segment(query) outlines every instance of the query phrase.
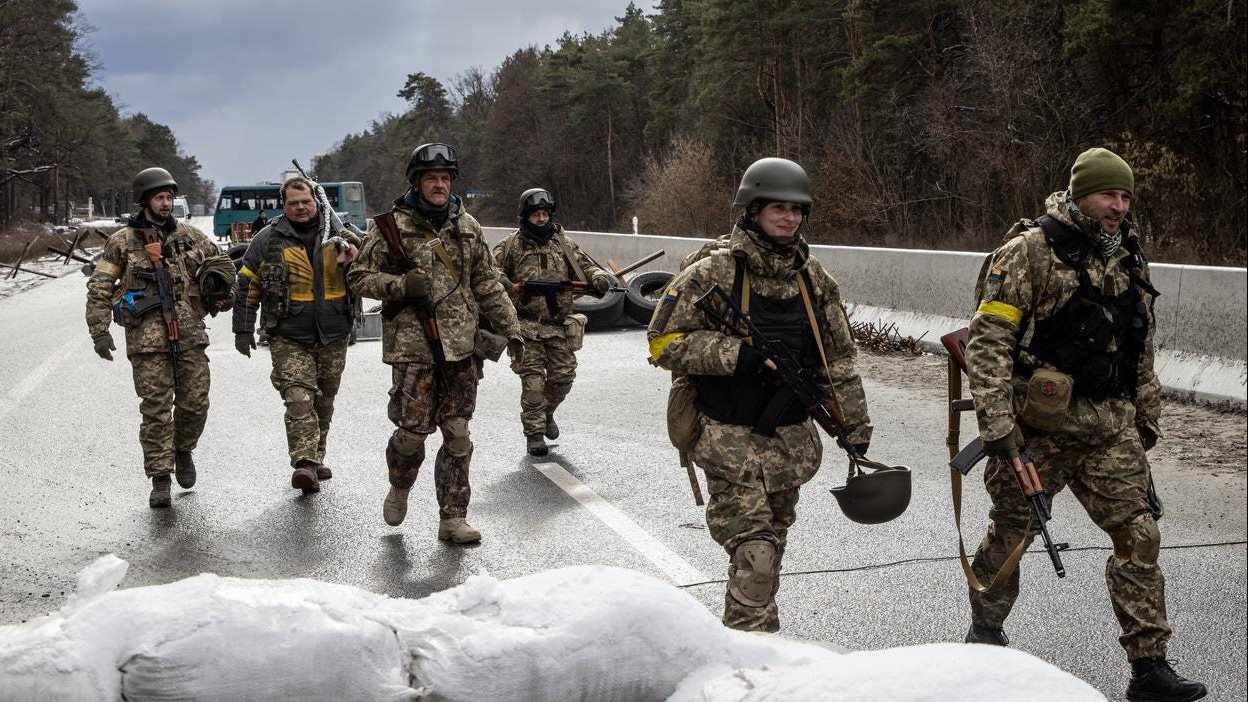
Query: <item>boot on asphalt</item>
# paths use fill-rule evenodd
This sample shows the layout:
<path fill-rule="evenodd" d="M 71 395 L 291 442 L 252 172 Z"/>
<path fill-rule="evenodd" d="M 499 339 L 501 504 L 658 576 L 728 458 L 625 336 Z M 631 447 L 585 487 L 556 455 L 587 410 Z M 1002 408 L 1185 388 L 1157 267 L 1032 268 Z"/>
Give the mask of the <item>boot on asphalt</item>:
<path fill-rule="evenodd" d="M 398 526 L 404 521 L 407 510 L 410 489 L 401 489 L 391 486 L 383 504 L 383 517 L 386 523 L 391 526 Z"/>
<path fill-rule="evenodd" d="M 448 540 L 457 544 L 475 543 L 481 541 L 481 532 L 467 523 L 466 518 L 458 517 L 440 520 L 438 534 L 439 540 Z"/>
<path fill-rule="evenodd" d="M 171 507 L 171 490 L 172 478 L 167 474 L 152 477 L 152 488 L 149 498 L 149 507 L 154 509 Z"/>
<path fill-rule="evenodd" d="M 553 440 L 559 438 L 559 428 L 554 419 L 553 413 L 551 413 L 546 415 L 545 437 Z"/>
<path fill-rule="evenodd" d="M 1002 646 L 1009 646 L 1009 640 L 1002 628 L 996 627 L 989 627 L 972 624 L 964 639 L 965 643 L 972 643 Z"/>
<path fill-rule="evenodd" d="M 1185 678 L 1178 674 L 1164 657 L 1139 658 L 1131 661 L 1132 674 L 1126 692 L 1127 699 L 1133 702 L 1189 702 L 1204 698 L 1207 693 L 1205 685 Z"/>
<path fill-rule="evenodd" d="M 526 440 L 527 452 L 533 456 L 545 456 L 548 452 L 548 447 L 541 434 L 532 434 L 526 436 Z"/>
<path fill-rule="evenodd" d="M 308 461 L 300 461 L 292 473 L 291 484 L 293 488 L 300 489 L 304 494 L 308 494 L 318 492 L 320 488 L 318 478 L 315 469 L 315 464 Z"/>
<path fill-rule="evenodd" d="M 196 470 L 191 451 L 175 450 L 175 469 L 174 473 L 178 484 L 181 488 L 186 489 L 193 487 L 196 481 Z"/>
<path fill-rule="evenodd" d="M 329 480 L 333 477 L 332 470 L 328 465 L 321 463 L 316 466 L 315 470 L 316 476 L 319 481 L 324 481 Z"/>

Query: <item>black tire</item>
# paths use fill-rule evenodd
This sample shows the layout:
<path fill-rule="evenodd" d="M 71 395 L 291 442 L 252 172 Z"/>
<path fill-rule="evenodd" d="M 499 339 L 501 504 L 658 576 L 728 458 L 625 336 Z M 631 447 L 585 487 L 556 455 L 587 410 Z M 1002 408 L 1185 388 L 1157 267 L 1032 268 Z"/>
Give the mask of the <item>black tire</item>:
<path fill-rule="evenodd" d="M 648 325 L 659 300 L 674 274 L 662 271 L 648 271 L 636 275 L 629 282 L 625 296 L 624 313 L 638 324 Z"/>
<path fill-rule="evenodd" d="M 587 319 L 586 330 L 591 331 L 610 329 L 618 325 L 624 316 L 623 308 L 626 295 L 624 291 L 616 290 L 610 290 L 600 298 L 584 294 L 573 301 L 573 311 L 586 315 Z"/>
<path fill-rule="evenodd" d="M 232 246 L 226 251 L 226 255 L 233 260 L 236 270 L 242 269 L 242 261 L 248 247 L 248 243 L 240 243 Z"/>

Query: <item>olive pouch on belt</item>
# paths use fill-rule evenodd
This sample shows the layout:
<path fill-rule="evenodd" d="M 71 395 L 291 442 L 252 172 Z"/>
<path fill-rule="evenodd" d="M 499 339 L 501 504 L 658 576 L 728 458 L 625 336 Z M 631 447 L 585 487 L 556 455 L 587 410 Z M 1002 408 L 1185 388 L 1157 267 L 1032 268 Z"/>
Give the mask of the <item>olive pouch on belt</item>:
<path fill-rule="evenodd" d="M 1028 383 L 1028 389 L 1021 413 L 1022 419 L 1028 426 L 1046 431 L 1059 431 L 1068 413 L 1072 396 L 1074 380 L 1071 376 L 1054 369 L 1042 368 L 1034 371 Z"/>
<path fill-rule="evenodd" d="M 670 443 L 678 450 L 684 452 L 691 451 L 697 443 L 701 432 L 699 417 L 700 413 L 695 404 L 697 397 L 697 389 L 691 377 L 681 376 L 673 379 L 667 407 L 667 424 Z"/>
<path fill-rule="evenodd" d="M 583 345 L 585 329 L 588 320 L 586 315 L 578 313 L 573 313 L 565 316 L 564 323 L 565 337 L 571 351 L 579 351 Z"/>
<path fill-rule="evenodd" d="M 262 329 L 270 329 L 276 326 L 280 320 L 286 317 L 289 312 L 289 288 L 287 267 L 284 262 L 265 261 L 261 266 L 260 273 L 260 280 L 263 292 L 262 304 L 260 320 Z"/>

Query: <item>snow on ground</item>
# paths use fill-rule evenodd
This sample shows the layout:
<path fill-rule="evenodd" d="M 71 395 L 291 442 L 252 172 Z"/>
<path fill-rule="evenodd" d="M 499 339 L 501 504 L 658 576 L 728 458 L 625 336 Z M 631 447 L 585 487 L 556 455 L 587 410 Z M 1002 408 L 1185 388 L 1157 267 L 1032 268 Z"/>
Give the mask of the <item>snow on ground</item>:
<path fill-rule="evenodd" d="M 851 701 L 989 699 L 999 702 L 1105 700 L 1091 686 L 1030 655 L 1015 650 L 973 645 L 939 644 L 842 654 L 814 644 L 726 629 L 696 600 L 678 588 L 637 572 L 605 566 L 566 567 L 501 582 L 482 573 L 448 590 L 417 600 L 383 597 L 354 587 L 309 580 L 249 580 L 204 574 L 166 585 L 117 590 L 128 564 L 110 554 L 80 571 L 78 589 L 59 612 L 23 624 L 0 627 L 0 702 L 23 700 L 369 700 L 472 700 L 558 702 L 563 700 L 705 702 Z"/>

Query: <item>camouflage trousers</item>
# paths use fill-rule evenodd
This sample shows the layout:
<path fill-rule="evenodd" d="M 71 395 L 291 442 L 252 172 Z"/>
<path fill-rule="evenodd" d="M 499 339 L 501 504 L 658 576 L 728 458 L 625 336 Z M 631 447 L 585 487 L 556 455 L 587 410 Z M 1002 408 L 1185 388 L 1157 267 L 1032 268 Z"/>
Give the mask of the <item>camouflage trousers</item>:
<path fill-rule="evenodd" d="M 777 428 L 777 437 L 764 437 L 753 434 L 751 427 L 720 423 L 702 416 L 700 437 L 691 457 L 706 475 L 708 497 L 706 519 L 710 536 L 730 555 L 729 578 L 735 573 L 731 558 L 738 546 L 748 541 L 761 540 L 771 543 L 776 548 L 775 589 L 779 588 L 779 574 L 789 529 L 795 521 L 800 486 L 809 480 L 817 470 L 821 459 L 821 443 L 810 422 Z M 773 593 L 765 607 L 748 607 L 726 592 L 723 624 L 734 629 L 775 632 L 779 629 L 779 616 Z"/>
<path fill-rule="evenodd" d="M 204 345 L 181 349 L 178 362 L 179 384 L 175 391 L 169 355 L 163 352 L 129 354 L 136 393 L 139 397 L 141 418 L 139 438 L 144 458 L 144 469 L 147 476 L 168 475 L 174 470 L 174 450 L 194 451 L 205 426 L 209 405 L 210 371 Z"/>
<path fill-rule="evenodd" d="M 1113 609 L 1121 627 L 1120 642 L 1130 658 L 1164 656 L 1171 631 L 1167 621 L 1163 575 L 1156 558 L 1160 543 L 1147 500 L 1150 468 L 1136 432 L 1132 427 L 1109 438 L 1104 444 L 1090 445 L 1067 436 L 1042 433 L 1027 437 L 1040 478 L 1051 497 L 1068 485 L 1095 524 L 1111 535 L 1116 550 L 1106 562 L 1105 579 Z M 989 528 L 975 555 L 972 568 L 982 583 L 993 577 L 1020 540 L 1033 541 L 1036 532 L 1024 533 L 1030 512 L 1009 466 L 993 458 L 986 468 L 985 481 L 992 503 Z M 970 592 L 973 622 L 982 626 L 1002 627 L 1019 593 L 1019 574 L 1017 569 L 1008 580 L 987 593 Z"/>
<path fill-rule="evenodd" d="M 345 366 L 348 345 L 347 338 L 327 344 L 303 343 L 280 336 L 270 336 L 269 344 L 272 363 L 271 382 L 281 395 L 286 408 L 284 421 L 291 467 L 302 461 L 309 461 L 320 464 L 324 459 L 327 437 L 334 410 L 334 402 Z"/>
<path fill-rule="evenodd" d="M 560 335 L 541 339 L 526 338 L 521 367 L 518 373 L 521 380 L 521 423 L 525 435 L 540 434 L 545 432 L 547 414 L 553 414 L 569 393 L 576 375 L 577 360 L 565 336 Z"/>
<path fill-rule="evenodd" d="M 465 517 L 470 499 L 469 468 L 473 448 L 468 436 L 467 425 L 475 410 L 479 368 L 475 357 L 470 357 L 444 365 L 444 378 L 440 379 L 433 365 L 418 363 L 397 363 L 393 365 L 388 416 L 396 428 L 387 447 L 386 454 L 390 485 L 402 489 L 411 489 L 424 457 L 424 437 L 441 428 L 443 442 L 436 455 L 434 466 L 434 484 L 441 519 Z M 419 436 L 419 447 L 414 453 L 405 449 L 413 436 Z"/>

